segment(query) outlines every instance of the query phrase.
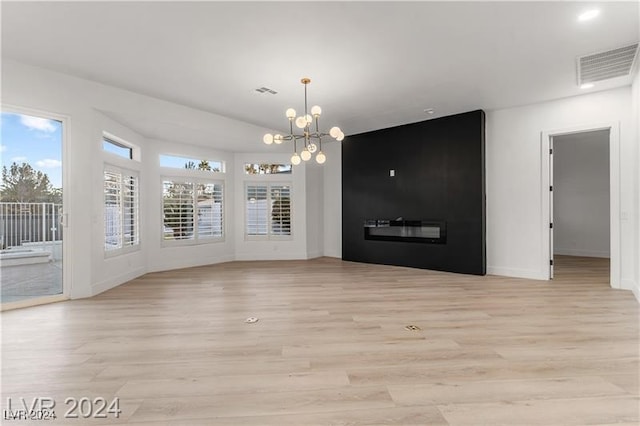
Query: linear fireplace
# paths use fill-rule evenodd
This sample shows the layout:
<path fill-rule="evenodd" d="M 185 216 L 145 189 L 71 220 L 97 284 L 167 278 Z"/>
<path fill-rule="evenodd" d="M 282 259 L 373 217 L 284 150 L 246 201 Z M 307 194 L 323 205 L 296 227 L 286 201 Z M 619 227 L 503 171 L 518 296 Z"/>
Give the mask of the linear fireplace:
<path fill-rule="evenodd" d="M 394 241 L 439 244 L 446 244 L 446 222 L 442 221 L 426 220 L 404 220 L 400 218 L 395 220 L 381 219 L 370 219 L 364 221 L 364 238 L 368 240 Z"/>

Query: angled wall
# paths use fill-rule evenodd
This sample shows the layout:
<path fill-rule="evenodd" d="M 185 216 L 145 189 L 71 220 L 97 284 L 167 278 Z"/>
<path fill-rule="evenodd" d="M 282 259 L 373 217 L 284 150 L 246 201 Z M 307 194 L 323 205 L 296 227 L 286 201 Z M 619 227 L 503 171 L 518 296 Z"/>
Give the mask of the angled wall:
<path fill-rule="evenodd" d="M 484 111 L 480 110 L 351 136 L 342 145 L 342 256 L 344 260 L 406 266 L 437 270 L 484 275 L 485 268 Z M 444 224 L 440 232 L 446 231 L 446 240 L 436 243 L 405 239 L 386 241 L 366 239 L 364 225 L 366 220 L 393 220 L 399 218 L 408 221 L 429 221 Z"/>

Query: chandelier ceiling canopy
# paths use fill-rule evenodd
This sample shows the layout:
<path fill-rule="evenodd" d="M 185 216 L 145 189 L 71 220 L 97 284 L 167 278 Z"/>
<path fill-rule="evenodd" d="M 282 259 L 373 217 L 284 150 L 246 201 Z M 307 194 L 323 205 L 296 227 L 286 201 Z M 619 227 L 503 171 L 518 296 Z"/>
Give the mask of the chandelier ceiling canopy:
<path fill-rule="evenodd" d="M 314 105 L 309 112 L 307 101 L 307 87 L 311 80 L 305 77 L 300 80 L 304 87 L 304 111 L 302 115 L 298 116 L 296 111 L 291 107 L 286 110 L 285 115 L 289 121 L 290 131 L 287 135 L 266 133 L 263 138 L 264 143 L 268 145 L 274 144 L 280 144 L 284 141 L 293 141 L 293 154 L 291 157 L 291 164 L 298 165 L 303 161 L 309 161 L 313 154 L 317 153 L 315 157 L 317 163 L 322 164 L 326 161 L 326 157 L 322 150 L 322 138 L 329 136 L 339 141 L 343 140 L 345 136 L 341 129 L 335 126 L 330 129 L 328 133 L 321 132 L 319 129 L 319 118 L 322 112 L 321 106 Z M 303 144 L 300 154 L 298 154 L 297 149 L 298 140 Z M 302 133 L 294 133 L 294 125 Z"/>

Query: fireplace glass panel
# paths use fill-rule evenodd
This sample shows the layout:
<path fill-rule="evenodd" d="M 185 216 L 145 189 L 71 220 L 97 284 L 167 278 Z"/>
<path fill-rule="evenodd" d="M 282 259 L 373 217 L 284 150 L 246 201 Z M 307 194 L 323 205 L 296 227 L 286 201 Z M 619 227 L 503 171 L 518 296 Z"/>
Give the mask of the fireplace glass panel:
<path fill-rule="evenodd" d="M 404 220 L 369 219 L 364 221 L 364 233 L 365 239 L 372 240 L 413 242 L 442 244 L 446 242 L 446 227 L 444 221 Z"/>

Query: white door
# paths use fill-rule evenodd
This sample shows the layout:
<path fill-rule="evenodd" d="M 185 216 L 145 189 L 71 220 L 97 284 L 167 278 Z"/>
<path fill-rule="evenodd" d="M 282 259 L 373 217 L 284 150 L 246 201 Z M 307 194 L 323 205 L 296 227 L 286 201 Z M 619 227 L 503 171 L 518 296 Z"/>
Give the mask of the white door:
<path fill-rule="evenodd" d="M 550 279 L 553 279 L 554 275 L 554 230 L 553 226 L 554 222 L 554 202 L 553 179 L 553 138 L 551 135 L 549 143 L 549 204 L 550 208 L 549 217 L 549 244 L 550 260 L 549 258 L 550 266 Z"/>
<path fill-rule="evenodd" d="M 63 176 L 62 169 L 64 130 L 63 121 L 43 114 L 2 107 L 2 175 L 0 183 L 0 272 L 2 276 L 0 294 L 2 310 L 66 299 L 63 275 L 63 243 L 66 225 L 63 220 Z"/>

